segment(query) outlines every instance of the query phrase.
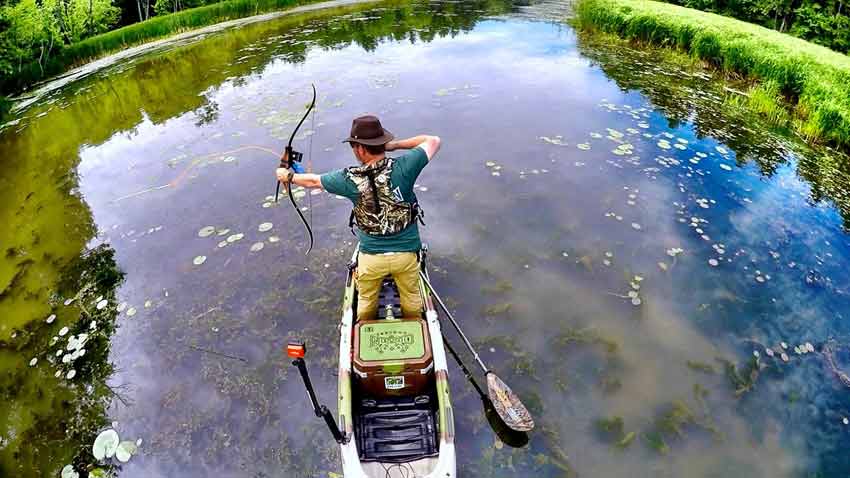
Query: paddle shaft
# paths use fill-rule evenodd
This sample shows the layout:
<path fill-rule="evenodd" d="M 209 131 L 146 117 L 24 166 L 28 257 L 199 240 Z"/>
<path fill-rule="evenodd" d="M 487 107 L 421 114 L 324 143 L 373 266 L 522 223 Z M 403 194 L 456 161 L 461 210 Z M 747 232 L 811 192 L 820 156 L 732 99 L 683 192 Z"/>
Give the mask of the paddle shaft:
<path fill-rule="evenodd" d="M 480 358 L 473 346 L 462 331 L 459 325 L 445 305 L 431 284 L 424 272 L 420 270 L 420 276 L 423 280 L 442 309 L 446 314 L 452 324 L 477 362 L 486 374 L 490 373 L 489 370 Z"/>
<path fill-rule="evenodd" d="M 470 372 L 457 354 L 455 350 L 451 346 L 444 334 L 443 335 L 444 345 L 449 352 L 455 360 L 462 370 L 465 376 L 470 382 L 473 386 L 483 401 L 484 400 L 489 401 L 489 399 L 482 389 L 480 387 L 473 377 Z"/>

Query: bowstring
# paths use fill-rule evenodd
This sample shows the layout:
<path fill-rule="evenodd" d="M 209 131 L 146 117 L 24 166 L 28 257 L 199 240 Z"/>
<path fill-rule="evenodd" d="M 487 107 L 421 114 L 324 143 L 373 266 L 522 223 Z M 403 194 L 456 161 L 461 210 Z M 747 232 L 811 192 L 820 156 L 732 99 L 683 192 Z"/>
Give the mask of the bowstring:
<path fill-rule="evenodd" d="M 312 163 L 313 138 L 315 135 L 315 126 L 316 108 L 315 104 L 313 110 L 311 114 L 311 130 L 309 150 L 307 169 L 308 174 L 313 172 Z M 308 194 L 309 220 L 311 229 L 313 226 L 313 214 L 312 197 L 311 190 Z"/>

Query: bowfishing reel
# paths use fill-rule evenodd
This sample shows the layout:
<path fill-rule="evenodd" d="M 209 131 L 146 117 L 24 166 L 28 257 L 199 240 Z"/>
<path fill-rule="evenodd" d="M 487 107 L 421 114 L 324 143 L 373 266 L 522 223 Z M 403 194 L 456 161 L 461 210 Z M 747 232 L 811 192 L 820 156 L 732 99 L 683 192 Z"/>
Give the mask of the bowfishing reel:
<path fill-rule="evenodd" d="M 304 171 L 300 163 L 302 162 L 303 156 L 303 152 L 295 151 L 291 146 L 287 146 L 284 154 L 281 158 L 279 167 L 282 168 L 292 169 L 296 173 L 303 173 Z M 278 202 L 281 182 L 279 180 L 276 185 L 275 202 Z"/>
<path fill-rule="evenodd" d="M 289 167 L 294 166 L 295 163 L 301 163 L 303 157 L 303 153 L 296 151 L 292 148 L 288 147 L 284 155 L 281 159 L 281 167 Z M 289 158 L 288 164 L 284 159 L 285 156 Z"/>

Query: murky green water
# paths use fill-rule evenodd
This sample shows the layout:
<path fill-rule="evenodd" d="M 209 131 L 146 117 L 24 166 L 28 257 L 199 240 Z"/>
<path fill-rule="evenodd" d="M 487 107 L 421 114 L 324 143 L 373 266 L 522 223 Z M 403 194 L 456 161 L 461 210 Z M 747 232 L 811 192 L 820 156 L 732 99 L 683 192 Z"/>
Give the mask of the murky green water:
<path fill-rule="evenodd" d="M 424 235 L 434 259 L 434 280 L 488 360 L 533 410 L 539 426 L 524 449 L 501 446 L 480 412 L 478 399 L 456 369 L 453 379 L 461 476 L 847 476 L 850 462 L 841 445 L 849 436 L 850 399 L 837 371 L 850 369 L 848 341 L 850 196 L 846 158 L 805 146 L 725 103 L 729 85 L 654 53 L 575 35 L 558 4 L 511 6 L 496 2 L 438 2 L 352 7 L 251 25 L 121 64 L 68 87 L 36 105 L 0 132 L 0 245 L 0 400 L 0 476 L 55 477 L 66 463 L 82 471 L 96 465 L 89 448 L 97 432 L 112 425 L 127 440 L 143 439 L 139 453 L 120 467 L 101 466 L 122 477 L 338 476 L 337 449 L 308 409 L 301 385 L 280 351 L 290 336 L 307 337 L 319 395 L 329 401 L 335 392 L 336 331 L 345 263 L 352 248 L 347 203 L 325 193 L 300 197 L 316 233 L 316 248 L 305 258 L 307 236 L 289 203 L 270 204 L 277 156 L 309 100 L 311 82 L 319 89 L 317 107 L 296 141 L 316 172 L 351 164 L 351 152 L 339 144 L 355 115 L 373 111 L 396 135 L 439 134 L 445 146 L 420 178 L 418 195 L 427 213 Z M 68 338 L 87 334 L 84 354 L 66 359 Z M 808 341 L 816 352 L 794 353 Z M 206 225 L 216 229 L 210 237 L 197 234 Z"/>

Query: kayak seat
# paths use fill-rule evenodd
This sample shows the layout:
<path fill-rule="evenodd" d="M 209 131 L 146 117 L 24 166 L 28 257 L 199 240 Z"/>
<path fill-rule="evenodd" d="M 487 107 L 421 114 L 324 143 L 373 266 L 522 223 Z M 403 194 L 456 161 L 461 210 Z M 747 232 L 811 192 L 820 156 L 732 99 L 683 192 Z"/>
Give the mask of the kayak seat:
<path fill-rule="evenodd" d="M 438 441 L 436 418 L 436 399 L 428 395 L 361 400 L 355 422 L 358 449 L 361 461 L 378 461 L 388 463 L 401 463 L 438 455 Z"/>
<path fill-rule="evenodd" d="M 399 294 L 394 280 L 388 276 L 383 279 L 378 298 L 378 310 L 377 319 L 382 319 L 387 318 L 389 314 L 389 310 L 392 310 L 392 317 L 397 318 L 402 318 L 402 312 Z"/>

